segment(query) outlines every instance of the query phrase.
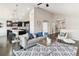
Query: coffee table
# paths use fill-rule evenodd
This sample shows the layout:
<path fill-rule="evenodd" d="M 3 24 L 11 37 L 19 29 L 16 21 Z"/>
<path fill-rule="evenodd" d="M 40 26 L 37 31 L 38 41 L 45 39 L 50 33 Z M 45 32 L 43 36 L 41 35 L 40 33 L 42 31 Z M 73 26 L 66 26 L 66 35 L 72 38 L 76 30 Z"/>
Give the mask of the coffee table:
<path fill-rule="evenodd" d="M 49 46 L 47 39 L 48 38 L 42 38 L 38 41 L 37 42 L 37 43 L 43 45 L 47 47 Z M 50 38 L 50 40 L 51 40 L 51 39 Z M 50 43 L 51 45 L 51 42 Z"/>

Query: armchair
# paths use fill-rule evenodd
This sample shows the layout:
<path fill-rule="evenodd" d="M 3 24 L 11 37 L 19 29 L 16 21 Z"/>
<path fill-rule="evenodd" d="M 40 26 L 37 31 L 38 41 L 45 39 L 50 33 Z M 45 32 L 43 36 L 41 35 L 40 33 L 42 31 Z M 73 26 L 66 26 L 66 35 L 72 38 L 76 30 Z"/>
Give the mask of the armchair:
<path fill-rule="evenodd" d="M 58 38 L 57 39 L 64 41 L 66 43 L 70 43 L 74 44 L 75 42 L 75 41 L 69 38 L 68 37 L 69 32 L 67 30 L 63 29 L 61 29 L 59 35 L 58 33 Z"/>

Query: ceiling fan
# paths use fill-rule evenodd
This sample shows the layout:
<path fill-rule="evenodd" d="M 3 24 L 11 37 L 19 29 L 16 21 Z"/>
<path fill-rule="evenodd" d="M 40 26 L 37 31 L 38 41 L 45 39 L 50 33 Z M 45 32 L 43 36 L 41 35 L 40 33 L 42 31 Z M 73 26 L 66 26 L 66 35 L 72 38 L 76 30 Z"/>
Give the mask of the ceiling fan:
<path fill-rule="evenodd" d="M 49 4 L 47 3 L 44 5 L 47 7 L 49 7 Z M 37 6 L 44 4 L 42 3 L 38 3 Z"/>

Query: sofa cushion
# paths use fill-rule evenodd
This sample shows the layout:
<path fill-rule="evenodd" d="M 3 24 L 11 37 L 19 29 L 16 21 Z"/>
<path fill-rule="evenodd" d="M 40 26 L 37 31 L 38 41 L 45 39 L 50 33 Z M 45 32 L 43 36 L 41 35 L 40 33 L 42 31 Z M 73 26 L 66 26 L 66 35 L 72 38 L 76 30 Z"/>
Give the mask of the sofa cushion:
<path fill-rule="evenodd" d="M 35 33 L 36 37 L 40 37 L 43 36 L 43 32 L 39 32 Z"/>

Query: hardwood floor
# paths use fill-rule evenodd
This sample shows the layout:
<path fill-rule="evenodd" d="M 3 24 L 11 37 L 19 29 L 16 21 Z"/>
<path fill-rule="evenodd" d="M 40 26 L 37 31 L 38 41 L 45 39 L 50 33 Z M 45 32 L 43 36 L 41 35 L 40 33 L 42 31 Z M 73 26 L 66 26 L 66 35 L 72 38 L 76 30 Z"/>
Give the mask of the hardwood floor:
<path fill-rule="evenodd" d="M 9 56 L 10 55 L 11 45 L 7 40 L 7 45 L 5 47 L 1 46 L 0 47 L 0 56 Z"/>

